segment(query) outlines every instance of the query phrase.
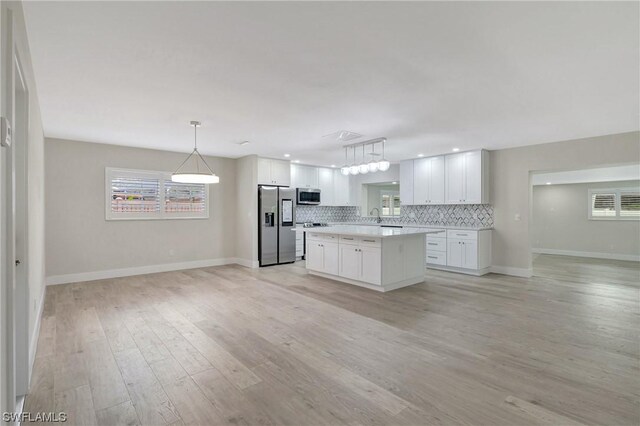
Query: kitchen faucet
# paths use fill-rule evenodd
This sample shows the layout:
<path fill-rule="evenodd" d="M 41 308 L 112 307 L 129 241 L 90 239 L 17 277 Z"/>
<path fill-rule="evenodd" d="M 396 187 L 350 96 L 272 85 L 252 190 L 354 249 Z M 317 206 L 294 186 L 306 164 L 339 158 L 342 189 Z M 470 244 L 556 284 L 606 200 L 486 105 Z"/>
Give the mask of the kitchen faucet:
<path fill-rule="evenodd" d="M 372 215 L 374 210 L 378 211 L 377 212 L 377 223 L 381 223 L 382 221 L 381 217 L 380 216 L 380 210 L 376 207 L 375 207 L 368 213 L 371 215 Z"/>

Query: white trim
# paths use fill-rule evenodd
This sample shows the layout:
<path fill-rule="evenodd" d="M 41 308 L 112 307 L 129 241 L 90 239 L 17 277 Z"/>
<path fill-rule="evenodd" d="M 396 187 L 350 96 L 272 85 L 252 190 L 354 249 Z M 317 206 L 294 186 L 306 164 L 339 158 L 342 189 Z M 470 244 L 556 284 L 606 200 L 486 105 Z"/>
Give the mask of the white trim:
<path fill-rule="evenodd" d="M 336 275 L 310 270 L 306 270 L 310 275 L 314 275 L 333 280 L 362 287 L 380 292 L 385 292 L 408 286 L 424 282 L 426 278 L 423 276 L 415 277 L 389 284 L 385 285 L 380 285 L 370 284 L 365 282 L 342 277 Z"/>
<path fill-rule="evenodd" d="M 427 264 L 426 267 L 427 269 L 440 270 L 448 272 L 460 273 L 468 275 L 478 276 L 482 276 L 490 272 L 490 268 L 474 269 L 468 269 L 456 267 L 452 267 L 443 265 L 431 264 Z"/>
<path fill-rule="evenodd" d="M 546 249 L 540 248 L 533 248 L 531 252 L 538 254 L 542 254 L 559 255 L 580 257 L 593 258 L 617 260 L 632 261 L 640 262 L 640 255 L 626 254 L 621 254 L 601 252 L 589 252 L 569 250 Z"/>
<path fill-rule="evenodd" d="M 491 273 L 493 273 L 512 276 L 525 278 L 529 278 L 533 276 L 533 272 L 532 268 L 522 268 L 503 266 L 493 265 L 489 268 Z"/>
<path fill-rule="evenodd" d="M 241 266 L 254 269 L 259 268 L 259 261 L 255 261 L 241 258 L 235 258 L 233 262 Z"/>
<path fill-rule="evenodd" d="M 46 295 L 46 285 L 43 285 L 42 291 L 39 300 L 39 306 L 38 306 L 34 329 L 31 336 L 29 344 L 29 357 L 28 382 L 30 386 L 33 368 L 37 351 L 37 346 L 39 338 L 43 309 L 44 309 L 44 302 Z"/>
<path fill-rule="evenodd" d="M 54 285 L 114 278 L 180 270 L 232 264 L 238 264 L 245 266 L 240 259 L 234 258 L 221 258 L 219 259 L 211 259 L 173 263 L 162 264 L 98 271 L 62 275 L 48 276 L 46 279 L 46 285 Z"/>

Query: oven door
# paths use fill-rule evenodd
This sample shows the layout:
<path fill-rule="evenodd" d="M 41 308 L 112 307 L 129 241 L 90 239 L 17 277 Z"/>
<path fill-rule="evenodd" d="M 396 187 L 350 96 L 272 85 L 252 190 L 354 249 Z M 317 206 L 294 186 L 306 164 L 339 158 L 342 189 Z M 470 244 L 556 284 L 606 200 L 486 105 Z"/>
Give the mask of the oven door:
<path fill-rule="evenodd" d="M 315 189 L 297 188 L 297 204 L 316 205 L 320 204 L 320 189 Z"/>

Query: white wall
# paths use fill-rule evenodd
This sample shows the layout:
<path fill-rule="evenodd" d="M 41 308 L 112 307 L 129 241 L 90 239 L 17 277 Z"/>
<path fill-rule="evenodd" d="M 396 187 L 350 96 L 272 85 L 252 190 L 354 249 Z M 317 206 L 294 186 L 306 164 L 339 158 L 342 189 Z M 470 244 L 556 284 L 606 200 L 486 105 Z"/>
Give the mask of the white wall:
<path fill-rule="evenodd" d="M 552 253 L 572 252 L 593 257 L 604 257 L 630 260 L 635 259 L 640 260 L 640 220 L 588 220 L 589 189 L 616 188 L 639 188 L 640 181 L 624 181 L 622 182 L 611 182 L 568 184 L 534 186 L 533 192 L 532 239 L 535 252 Z"/>
<path fill-rule="evenodd" d="M 249 267 L 258 267 L 258 227 L 257 218 L 258 214 L 257 169 L 257 156 L 251 155 L 236 160 L 236 191 L 237 195 L 236 210 L 237 219 L 236 224 L 236 256 L 240 264 Z"/>
<path fill-rule="evenodd" d="M 491 190 L 495 224 L 492 239 L 493 271 L 526 275 L 531 275 L 531 237 L 530 220 L 532 191 L 530 181 L 532 172 L 579 169 L 610 165 L 637 163 L 640 158 L 640 131 L 625 133 L 493 151 L 491 153 Z"/>
<path fill-rule="evenodd" d="M 53 283 L 102 276 L 97 272 L 120 270 L 130 268 L 143 272 L 145 267 L 180 264 L 185 262 L 215 263 L 235 258 L 236 248 L 236 182 L 235 159 L 204 157 L 220 179 L 220 184 L 210 185 L 210 217 L 206 219 L 115 221 L 105 221 L 105 167 L 113 167 L 148 170 L 173 171 L 188 154 L 64 140 L 47 139 L 45 144 L 46 160 L 46 273 L 49 281 Z"/>
<path fill-rule="evenodd" d="M 44 141 L 37 90 L 34 77 L 21 2 L 2 1 L 0 8 L 0 41 L 2 45 L 2 54 L 0 72 L 0 114 L 5 117 L 13 117 L 12 108 L 12 94 L 15 89 L 9 78 L 7 71 L 13 66 L 10 50 L 5 43 L 9 40 L 9 15 L 13 17 L 13 40 L 16 53 L 20 61 L 29 93 L 29 125 L 27 139 L 28 173 L 27 177 L 29 189 L 27 197 L 28 207 L 27 225 L 28 229 L 28 277 L 29 309 L 28 327 L 29 349 L 32 360 L 35 352 L 39 314 L 44 292 L 45 271 L 44 262 L 44 228 L 45 224 L 44 193 Z M 9 400 L 13 397 L 6 392 L 7 379 L 6 350 L 6 337 L 3 332 L 1 355 L 3 359 L 0 390 L 1 411 L 13 411 L 15 402 Z M 0 187 L 4 187 L 4 180 L 6 176 L 7 152 L 6 148 L 0 148 Z M 11 303 L 7 298 L 6 265 L 0 267 L 0 274 L 3 278 L 2 287 L 2 304 Z M 2 193 L 0 197 L 0 210 L 2 210 L 2 221 L 4 224 L 6 203 L 4 204 L 6 194 Z M 4 330 L 5 322 L 5 306 L 0 307 L 0 329 Z M 5 235 L 3 235 L 3 243 L 0 249 L 0 257 L 5 257 Z"/>

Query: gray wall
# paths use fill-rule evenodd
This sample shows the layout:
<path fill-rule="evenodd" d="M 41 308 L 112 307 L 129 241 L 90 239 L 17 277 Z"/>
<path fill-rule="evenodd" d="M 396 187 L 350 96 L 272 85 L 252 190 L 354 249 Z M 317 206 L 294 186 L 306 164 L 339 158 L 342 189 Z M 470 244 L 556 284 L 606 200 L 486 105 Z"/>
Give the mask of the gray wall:
<path fill-rule="evenodd" d="M 640 257 L 640 220 L 588 220 L 589 189 L 629 187 L 637 189 L 640 185 L 640 181 L 589 183 L 533 186 L 532 244 L 535 249 L 569 251 L 580 252 L 594 255 L 601 253 Z"/>
<path fill-rule="evenodd" d="M 235 160 L 215 157 L 205 157 L 220 179 L 220 184 L 210 185 L 210 215 L 209 219 L 135 220 L 105 221 L 105 167 L 115 167 L 148 170 L 172 171 L 188 154 L 100 144 L 52 139 L 47 139 L 45 144 L 46 156 L 46 271 L 48 277 L 63 275 L 194 261 L 234 258 L 235 254 L 236 186 Z"/>
<path fill-rule="evenodd" d="M 640 158 L 640 131 L 588 138 L 493 151 L 491 153 L 491 202 L 494 208 L 494 230 L 492 234 L 492 253 L 494 270 L 531 275 L 531 254 L 532 242 L 530 224 L 532 191 L 530 181 L 530 172 L 539 171 L 576 170 L 599 166 L 637 163 Z"/>

